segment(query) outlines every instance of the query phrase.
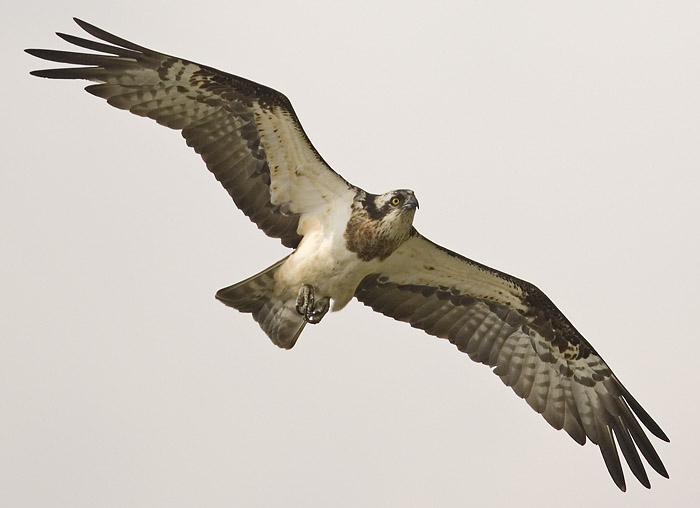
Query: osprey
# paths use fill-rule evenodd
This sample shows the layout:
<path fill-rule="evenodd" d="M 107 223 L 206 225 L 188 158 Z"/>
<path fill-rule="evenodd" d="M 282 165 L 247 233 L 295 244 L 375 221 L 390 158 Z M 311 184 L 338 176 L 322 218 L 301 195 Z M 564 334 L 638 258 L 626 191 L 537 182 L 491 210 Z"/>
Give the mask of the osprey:
<path fill-rule="evenodd" d="M 411 225 L 419 203 L 411 190 L 400 189 L 375 196 L 349 183 L 327 165 L 306 136 L 288 99 L 282 93 L 237 76 L 141 47 L 77 19 L 77 25 L 104 43 L 58 33 L 67 42 L 98 53 L 82 53 L 37 49 L 25 51 L 45 60 L 79 65 L 31 72 L 36 76 L 61 79 L 84 79 L 95 82 L 85 90 L 120 108 L 178 130 L 241 209 L 264 232 L 294 250 L 288 256 L 253 277 L 218 291 L 216 297 L 227 305 L 252 315 L 276 346 L 291 349 L 307 323 L 318 324 L 329 310 L 338 311 L 354 297 L 372 309 L 451 342 L 473 360 L 485 364 L 556 429 L 564 429 L 577 443 L 584 444 L 587 439 L 598 445 L 610 475 L 621 490 L 626 488 L 617 446 L 634 474 L 647 489 L 651 486 L 638 451 L 661 476 L 669 475 L 639 422 L 661 440 L 669 441 L 664 432 L 632 396 L 599 355 L 543 292 L 534 285 L 466 258 L 426 239 Z"/>

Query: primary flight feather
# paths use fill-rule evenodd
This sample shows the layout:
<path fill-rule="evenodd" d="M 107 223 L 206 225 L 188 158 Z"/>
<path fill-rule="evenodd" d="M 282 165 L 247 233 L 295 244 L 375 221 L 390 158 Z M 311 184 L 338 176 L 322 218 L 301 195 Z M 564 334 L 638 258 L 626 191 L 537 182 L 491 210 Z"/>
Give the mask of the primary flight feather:
<path fill-rule="evenodd" d="M 412 190 L 400 189 L 375 196 L 349 183 L 328 166 L 307 138 L 288 99 L 281 93 L 251 81 L 209 67 L 144 48 L 76 19 L 79 26 L 104 43 L 59 33 L 65 41 L 98 53 L 82 53 L 37 49 L 26 52 L 46 60 L 80 66 L 33 71 L 36 76 L 61 79 L 84 79 L 96 82 L 85 89 L 113 105 L 180 131 L 241 210 L 263 231 L 294 250 L 288 256 L 253 277 L 217 292 L 216 297 L 227 305 L 251 314 L 275 345 L 291 349 L 307 323 L 318 324 L 328 310 L 340 310 L 354 297 L 375 310 L 449 341 L 475 361 L 489 365 L 498 376 L 556 429 L 563 429 L 581 445 L 588 439 L 599 446 L 608 470 L 619 489 L 626 490 L 618 446 L 633 473 L 646 488 L 650 486 L 639 452 L 659 475 L 669 475 L 639 422 L 661 440 L 668 441 L 666 435 L 621 383 L 600 356 L 547 297 L 532 284 L 490 268 L 436 245 L 418 233 L 412 225 L 418 202 Z"/>

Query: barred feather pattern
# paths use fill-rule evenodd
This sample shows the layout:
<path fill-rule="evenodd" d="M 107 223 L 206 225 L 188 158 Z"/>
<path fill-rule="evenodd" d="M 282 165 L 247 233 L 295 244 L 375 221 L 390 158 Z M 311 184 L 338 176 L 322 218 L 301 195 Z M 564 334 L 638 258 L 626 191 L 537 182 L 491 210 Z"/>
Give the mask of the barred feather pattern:
<path fill-rule="evenodd" d="M 603 360 L 544 294 L 533 285 L 479 264 L 430 242 L 416 233 L 386 261 L 379 272 L 366 276 L 356 290 L 355 297 L 374 310 L 449 341 L 473 360 L 487 365 L 555 429 L 563 429 L 581 446 L 588 440 L 598 445 L 611 476 L 620 489 L 625 490 L 626 485 L 617 450 L 618 445 L 633 473 L 644 486 L 651 486 L 639 454 L 662 476 L 668 477 L 668 473 L 641 426 L 639 420 L 656 436 L 667 441 L 667 436 L 624 387 Z"/>
<path fill-rule="evenodd" d="M 648 488 L 650 483 L 639 453 L 662 477 L 669 475 L 641 425 L 663 441 L 669 441 L 663 431 L 627 390 L 596 351 L 538 288 L 531 284 L 468 259 L 435 244 L 413 230 L 410 237 L 389 255 L 376 257 L 354 293 L 358 299 L 375 310 L 438 337 L 447 339 L 476 362 L 486 364 L 555 429 L 563 429 L 579 444 L 590 441 L 598 445 L 610 475 L 621 490 L 626 488 L 618 448 L 637 479 Z M 58 33 L 63 40 L 93 53 L 30 49 L 30 54 L 49 61 L 78 66 L 32 71 L 35 76 L 57 79 L 82 79 L 94 82 L 85 89 L 115 106 L 180 132 L 241 209 L 264 232 L 289 247 L 299 247 L 303 234 L 332 226 L 362 191 L 348 183 L 328 166 L 309 141 L 287 97 L 273 89 L 203 65 L 147 49 L 77 19 L 76 23 L 98 41 Z M 219 291 L 216 296 L 228 305 L 250 313 L 278 346 L 291 349 L 305 325 L 290 299 L 276 295 L 273 275 L 284 260 L 257 276 Z"/>
<path fill-rule="evenodd" d="M 46 60 L 83 66 L 32 71 L 35 76 L 59 79 L 83 79 L 98 83 L 86 87 L 87 92 L 104 99 L 113 106 L 153 120 L 172 129 L 180 130 L 188 145 L 197 152 L 240 209 L 269 236 L 280 239 L 285 246 L 296 247 L 302 236 L 298 229 L 300 217 L 305 213 L 314 213 L 321 205 L 317 196 L 340 195 L 354 188 L 328 166 L 308 140 L 290 103 L 283 94 L 257 83 L 206 66 L 151 50 L 122 39 L 76 18 L 78 25 L 90 34 L 108 44 L 59 33 L 61 38 L 72 44 L 101 54 L 35 49 L 26 52 Z"/>

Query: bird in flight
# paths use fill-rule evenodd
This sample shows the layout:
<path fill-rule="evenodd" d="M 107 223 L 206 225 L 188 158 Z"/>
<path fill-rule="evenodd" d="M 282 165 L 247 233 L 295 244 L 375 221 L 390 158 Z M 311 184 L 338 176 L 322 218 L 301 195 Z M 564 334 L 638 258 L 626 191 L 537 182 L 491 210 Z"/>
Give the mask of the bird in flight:
<path fill-rule="evenodd" d="M 100 42 L 58 32 L 59 38 L 94 53 L 33 49 L 25 50 L 38 58 L 78 66 L 32 71 L 35 76 L 59 79 L 82 79 L 94 82 L 85 89 L 112 105 L 180 131 L 189 146 L 197 152 L 240 209 L 266 234 L 293 250 L 288 256 L 248 279 L 218 291 L 215 296 L 226 305 L 251 315 L 277 347 L 292 349 L 306 324 L 318 324 L 329 310 L 340 311 L 354 297 L 374 310 L 449 341 L 473 360 L 487 365 L 555 429 L 563 429 L 581 446 L 588 440 L 598 445 L 612 479 L 623 492 L 626 488 L 618 447 L 634 475 L 647 488 L 651 487 L 639 451 L 653 469 L 668 479 L 668 473 L 640 423 L 658 438 L 669 442 L 667 436 L 618 379 L 601 357 L 544 293 L 534 285 L 461 256 L 426 239 L 411 225 L 419 203 L 413 191 L 404 188 L 374 195 L 351 184 L 329 167 L 308 139 L 287 97 L 275 90 L 240 77 L 139 46 L 75 18 L 77 24 Z"/>

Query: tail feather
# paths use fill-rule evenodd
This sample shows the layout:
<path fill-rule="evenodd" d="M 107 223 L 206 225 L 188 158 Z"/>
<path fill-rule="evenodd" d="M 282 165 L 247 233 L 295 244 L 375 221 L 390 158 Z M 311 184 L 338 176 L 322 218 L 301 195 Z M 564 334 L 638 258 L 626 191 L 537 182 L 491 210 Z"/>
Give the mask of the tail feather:
<path fill-rule="evenodd" d="M 283 300 L 275 295 L 275 273 L 288 258 L 284 258 L 261 272 L 241 282 L 219 290 L 215 297 L 228 306 L 235 308 L 239 311 L 252 314 L 254 319 L 273 342 L 273 343 L 282 348 L 289 349 L 294 346 L 306 323 L 303 317 L 296 312 L 296 299 Z"/>

